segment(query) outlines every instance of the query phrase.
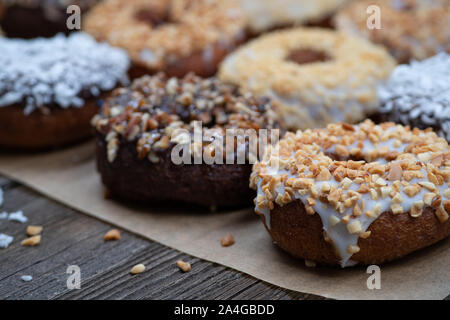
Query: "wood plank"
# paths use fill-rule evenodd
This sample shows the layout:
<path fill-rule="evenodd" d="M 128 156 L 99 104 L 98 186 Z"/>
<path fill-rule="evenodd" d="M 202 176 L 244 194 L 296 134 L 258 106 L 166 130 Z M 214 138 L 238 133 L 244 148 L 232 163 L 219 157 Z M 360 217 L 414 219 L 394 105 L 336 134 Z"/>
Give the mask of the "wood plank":
<path fill-rule="evenodd" d="M 5 193 L 5 202 L 2 210 L 10 212 L 20 210 L 29 218 L 29 223 L 22 224 L 3 220 L 0 226 L 0 232 L 15 236 L 14 242 L 9 248 L 1 250 L 0 279 L 0 299 L 244 299 L 248 298 L 263 299 L 291 299 L 312 298 L 309 296 L 281 289 L 222 266 L 197 259 L 127 232 L 122 232 L 122 239 L 118 242 L 103 242 L 103 234 L 112 227 L 95 219 L 79 213 L 56 202 L 43 197 L 28 188 L 0 176 L 0 183 Z M 25 231 L 28 224 L 43 225 L 44 229 L 41 245 L 32 248 L 20 246 L 20 241 L 26 238 Z M 66 285 L 67 277 L 66 270 L 68 265 L 78 265 L 81 269 L 81 290 L 69 290 Z M 176 262 L 179 258 L 192 263 L 192 271 L 184 274 L 177 268 Z M 129 274 L 131 267 L 142 262 L 148 267 L 145 273 L 135 276 Z M 20 279 L 22 275 L 33 275 L 32 282 L 24 282 Z"/>
<path fill-rule="evenodd" d="M 7 233 L 15 237 L 14 243 L 7 249 L 0 249 L 0 299 L 275 299 L 324 299 L 321 297 L 290 291 L 271 285 L 225 267 L 198 259 L 127 232 L 122 232 L 122 239 L 118 242 L 103 242 L 103 235 L 111 226 L 95 219 L 77 212 L 58 203 L 43 197 L 28 188 L 0 176 L 0 184 L 5 192 L 5 205 L 0 209 L 8 212 L 22 210 L 29 219 L 29 223 L 23 224 L 5 221 L 0 221 L 0 233 Z M 44 225 L 43 241 L 38 247 L 28 248 L 20 246 L 20 241 L 25 238 L 25 229 L 28 224 Z M 68 290 L 66 284 L 68 275 L 66 273 L 67 266 L 75 264 L 81 268 L 82 281 L 80 290 Z M 183 274 L 175 264 L 179 258 L 192 263 L 192 271 Z M 134 276 L 129 274 L 131 267 L 139 263 L 144 263 L 147 268 L 145 273 Z M 31 282 L 23 282 L 20 277 L 28 274 L 34 276 Z M 446 299 L 450 301 L 450 294 Z"/>

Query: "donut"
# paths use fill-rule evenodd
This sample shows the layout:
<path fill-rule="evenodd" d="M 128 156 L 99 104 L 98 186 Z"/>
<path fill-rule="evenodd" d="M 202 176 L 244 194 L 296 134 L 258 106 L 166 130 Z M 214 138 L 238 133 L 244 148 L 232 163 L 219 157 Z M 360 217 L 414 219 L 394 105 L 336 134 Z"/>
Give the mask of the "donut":
<path fill-rule="evenodd" d="M 73 33 L 69 36 L 59 35 L 52 38 L 39 38 L 32 40 L 9 39 L 0 37 L 0 46 L 2 52 L 0 56 L 0 149 L 13 149 L 34 150 L 52 148 L 76 142 L 92 136 L 91 119 L 98 111 L 98 99 L 118 85 L 128 83 L 127 72 L 130 64 L 128 56 L 122 49 L 113 48 L 106 44 L 99 44 L 90 35 L 83 33 Z"/>
<path fill-rule="evenodd" d="M 69 16 L 66 9 L 71 5 L 78 5 L 82 14 L 86 13 L 91 7 L 101 0 L 47 0 L 43 1 L 39 0 L 7 0 L 3 1 L 4 11 L 4 15 L 3 19 L 0 11 L 0 25 L 10 37 L 24 38 L 47 37 L 51 37 L 59 33 L 69 33 L 66 23 Z"/>
<path fill-rule="evenodd" d="M 317 0 L 313 1 L 305 0 L 280 0 L 276 1 L 270 0 L 238 0 L 241 6 L 248 17 L 247 27 L 254 35 L 268 30 L 272 30 L 276 28 L 303 24 L 310 23 L 321 23 L 327 20 L 336 10 L 350 0 Z"/>
<path fill-rule="evenodd" d="M 379 95 L 381 103 L 378 116 L 384 121 L 391 121 L 410 126 L 422 129 L 431 128 L 442 137 L 450 142 L 450 55 L 443 52 L 435 56 L 419 62 L 414 60 L 408 65 L 401 65 L 396 68 L 391 75 L 388 82 L 379 88 Z"/>
<path fill-rule="evenodd" d="M 131 71 L 132 78 L 161 71 L 170 76 L 182 77 L 192 71 L 199 76 L 208 77 L 215 74 L 218 63 L 237 45 L 243 41 L 245 36 L 245 18 L 241 13 L 235 0 L 222 1 L 218 0 L 172 0 L 168 1 L 158 0 L 106 0 L 94 8 L 85 20 L 84 29 L 98 39 L 107 41 L 112 45 L 124 48 L 128 51 L 134 65 Z"/>
<path fill-rule="evenodd" d="M 244 150 L 246 160 L 242 162 L 223 160 L 234 155 L 221 150 L 211 141 L 219 141 L 232 129 L 255 129 L 259 135 L 259 129 L 276 129 L 277 125 L 275 115 L 267 98 L 258 98 L 247 94 L 242 96 L 235 86 L 222 83 L 214 78 L 203 79 L 190 73 L 181 79 L 160 74 L 153 76 L 145 76 L 135 80 L 130 87 L 117 89 L 106 100 L 99 114 L 93 119 L 97 140 L 96 149 L 98 170 L 110 196 L 119 199 L 143 203 L 172 201 L 188 203 L 209 207 L 225 207 L 250 204 L 255 192 L 248 187 L 251 170 L 250 154 L 246 140 L 246 133 L 237 133 L 238 140 L 235 157 L 240 150 Z M 203 128 L 197 140 L 193 139 L 197 121 L 201 122 Z M 184 161 L 174 161 L 173 155 L 183 154 Z M 220 158 L 215 161 L 210 161 L 213 156 Z M 175 148 L 188 147 L 182 151 Z M 196 158 L 199 153 L 201 159 Z"/>
<path fill-rule="evenodd" d="M 318 28 L 298 28 L 270 33 L 254 40 L 240 48 L 226 58 L 219 68 L 219 79 L 238 85 L 242 90 L 269 97 L 278 103 L 277 112 L 283 125 L 290 129 L 302 129 L 320 127 L 339 121 L 352 123 L 364 120 L 367 114 L 374 112 L 377 107 L 377 86 L 387 78 L 394 65 L 394 61 L 384 49 L 345 34 Z"/>
<path fill-rule="evenodd" d="M 369 39 L 374 42 L 386 46 L 394 58 L 400 63 L 407 63 L 412 59 L 421 60 L 432 56 L 441 51 L 450 52 L 450 0 L 395 0 L 362 0 L 352 2 L 335 16 L 334 23 L 338 29 Z M 368 18 L 367 7 L 377 5 L 381 12 L 380 29 L 368 29 L 367 24 Z"/>
<path fill-rule="evenodd" d="M 346 267 L 358 264 L 379 264 L 396 259 L 446 238 L 450 233 L 449 215 L 450 211 L 450 149 L 445 139 L 439 137 L 431 130 L 411 129 L 391 122 L 376 125 L 369 119 L 357 125 L 344 123 L 330 124 L 325 129 L 311 129 L 286 134 L 274 148 L 269 146 L 262 161 L 255 163 L 250 180 L 252 188 L 256 189 L 255 208 L 271 236 L 278 245 L 293 256 L 326 265 Z"/>

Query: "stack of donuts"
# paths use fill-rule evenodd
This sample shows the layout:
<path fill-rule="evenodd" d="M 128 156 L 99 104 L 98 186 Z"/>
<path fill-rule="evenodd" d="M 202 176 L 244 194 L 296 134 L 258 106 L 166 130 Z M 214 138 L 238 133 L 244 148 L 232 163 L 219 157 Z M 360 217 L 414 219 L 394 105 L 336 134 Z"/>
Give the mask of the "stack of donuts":
<path fill-rule="evenodd" d="M 325 265 L 346 267 L 358 264 L 376 264 L 394 260 L 446 238 L 450 233 L 450 94 L 450 0 L 360 0 L 286 0 L 272 1 L 250 0 L 182 0 L 0 1 L 0 25 L 7 36 L 0 38 L 0 149 L 9 152 L 23 151 L 42 152 L 95 138 L 97 167 L 108 194 L 123 201 L 151 206 L 155 203 L 182 202 L 217 209 L 254 204 L 256 212 L 276 244 L 294 257 Z M 80 8 L 81 30 L 67 30 L 67 9 L 71 5 Z M 377 12 L 382 12 L 381 26 L 369 27 L 368 18 L 378 20 Z M 232 132 L 232 150 L 221 148 Z"/>

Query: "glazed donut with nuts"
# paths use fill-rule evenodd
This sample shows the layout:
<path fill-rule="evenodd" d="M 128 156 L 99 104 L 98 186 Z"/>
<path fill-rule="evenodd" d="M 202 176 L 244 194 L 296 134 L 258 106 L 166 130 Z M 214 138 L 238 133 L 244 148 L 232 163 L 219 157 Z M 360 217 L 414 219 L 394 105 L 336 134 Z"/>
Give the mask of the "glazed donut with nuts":
<path fill-rule="evenodd" d="M 92 136 L 91 119 L 98 111 L 98 100 L 102 95 L 118 86 L 128 83 L 129 58 L 122 49 L 114 48 L 106 44 L 99 44 L 90 35 L 83 33 L 73 33 L 67 37 L 61 34 L 49 39 L 41 38 L 30 40 L 11 39 L 0 37 L 0 148 L 30 150 L 45 149 L 62 146 L 83 140 Z"/>
<path fill-rule="evenodd" d="M 247 142 L 238 143 L 234 155 L 243 147 L 246 159 L 244 164 L 208 160 L 228 159 L 227 149 L 220 158 L 215 142 L 226 136 L 226 130 L 243 129 L 271 129 L 277 127 L 275 115 L 272 111 L 270 101 L 266 98 L 257 98 L 250 95 L 242 95 L 235 86 L 222 83 L 214 78 L 203 79 L 188 73 L 183 79 L 169 78 L 161 73 L 153 77 L 147 76 L 135 80 L 130 87 L 115 90 L 102 107 L 100 114 L 92 120 L 97 132 L 97 165 L 103 181 L 111 196 L 133 201 L 146 202 L 170 200 L 197 204 L 205 206 L 229 206 L 250 204 L 255 192 L 249 188 L 248 181 L 251 172 L 250 155 Z M 188 156 L 188 161 L 179 162 L 173 160 L 174 149 L 181 146 L 188 146 L 175 152 L 177 156 L 183 153 L 183 160 Z M 203 129 L 200 133 L 200 141 L 195 139 L 195 129 L 196 121 L 200 121 Z M 200 159 L 200 163 L 190 160 L 198 154 L 207 158 Z M 236 133 L 237 141 L 242 138 L 246 139 L 246 133 Z"/>
<path fill-rule="evenodd" d="M 339 30 L 363 37 L 388 48 L 393 57 L 400 63 L 408 63 L 411 59 L 422 60 L 441 52 L 450 52 L 450 0 L 377 0 L 360 0 L 352 2 L 335 17 L 335 24 Z M 380 28 L 369 29 L 367 25 L 368 19 L 367 9 L 371 6 L 378 6 L 380 15 Z"/>
<path fill-rule="evenodd" d="M 256 210 L 275 242 L 293 256 L 328 265 L 351 266 L 357 264 L 377 264 L 396 259 L 446 238 L 450 233 L 450 149 L 445 139 L 439 137 L 431 130 L 424 131 L 390 123 L 376 125 L 368 119 L 359 125 L 341 124 L 330 124 L 325 128 L 288 133 L 279 143 L 277 148 L 269 148 L 263 161 L 254 165 L 250 185 L 259 192 L 255 200 Z"/>
<path fill-rule="evenodd" d="M 254 94 L 268 96 L 279 103 L 277 111 L 284 126 L 290 129 L 303 129 L 321 127 L 327 124 L 341 121 L 353 123 L 364 120 L 367 116 L 377 110 L 377 86 L 385 80 L 396 64 L 385 50 L 366 41 L 341 33 L 324 29 L 312 28 L 297 28 L 267 34 L 244 45 L 228 56 L 220 66 L 219 77 L 222 81 L 233 83 L 241 88 Z"/>
<path fill-rule="evenodd" d="M 235 0 L 222 1 L 218 0 L 166 0 L 106 0 L 101 3 L 90 12 L 84 23 L 84 29 L 98 39 L 106 41 L 115 46 L 121 47 L 127 50 L 134 64 L 131 73 L 133 78 L 161 71 L 170 76 L 182 77 L 191 71 L 200 76 L 207 77 L 215 74 L 218 63 L 245 38 L 245 18 L 242 14 Z"/>

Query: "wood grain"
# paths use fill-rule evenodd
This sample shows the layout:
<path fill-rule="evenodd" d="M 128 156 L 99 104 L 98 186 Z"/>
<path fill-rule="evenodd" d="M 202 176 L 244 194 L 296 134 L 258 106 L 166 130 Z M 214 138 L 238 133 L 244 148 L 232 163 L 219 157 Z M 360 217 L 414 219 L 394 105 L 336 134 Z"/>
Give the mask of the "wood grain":
<path fill-rule="evenodd" d="M 1 210 L 9 212 L 23 210 L 29 221 L 24 224 L 2 220 L 0 224 L 0 233 L 5 233 L 14 237 L 14 241 L 9 248 L 0 250 L 0 299 L 321 299 L 321 297 L 294 292 L 276 287 L 225 267 L 198 259 L 124 231 L 120 241 L 105 242 L 102 237 L 112 226 L 77 212 L 54 201 L 50 200 L 19 184 L 0 176 L 0 186 L 4 191 L 5 202 Z M 26 236 L 25 229 L 30 224 L 44 226 L 41 245 L 35 247 L 23 247 L 19 244 Z M 81 269 L 81 289 L 69 290 L 66 285 L 67 277 L 66 270 L 69 265 L 78 265 Z M 192 264 L 192 270 L 187 273 L 181 273 L 175 263 L 179 258 Z M 145 272 L 134 276 L 129 273 L 130 269 L 138 263 L 144 263 L 147 268 Z M 24 275 L 33 275 L 32 282 L 25 282 L 20 279 Z"/>

